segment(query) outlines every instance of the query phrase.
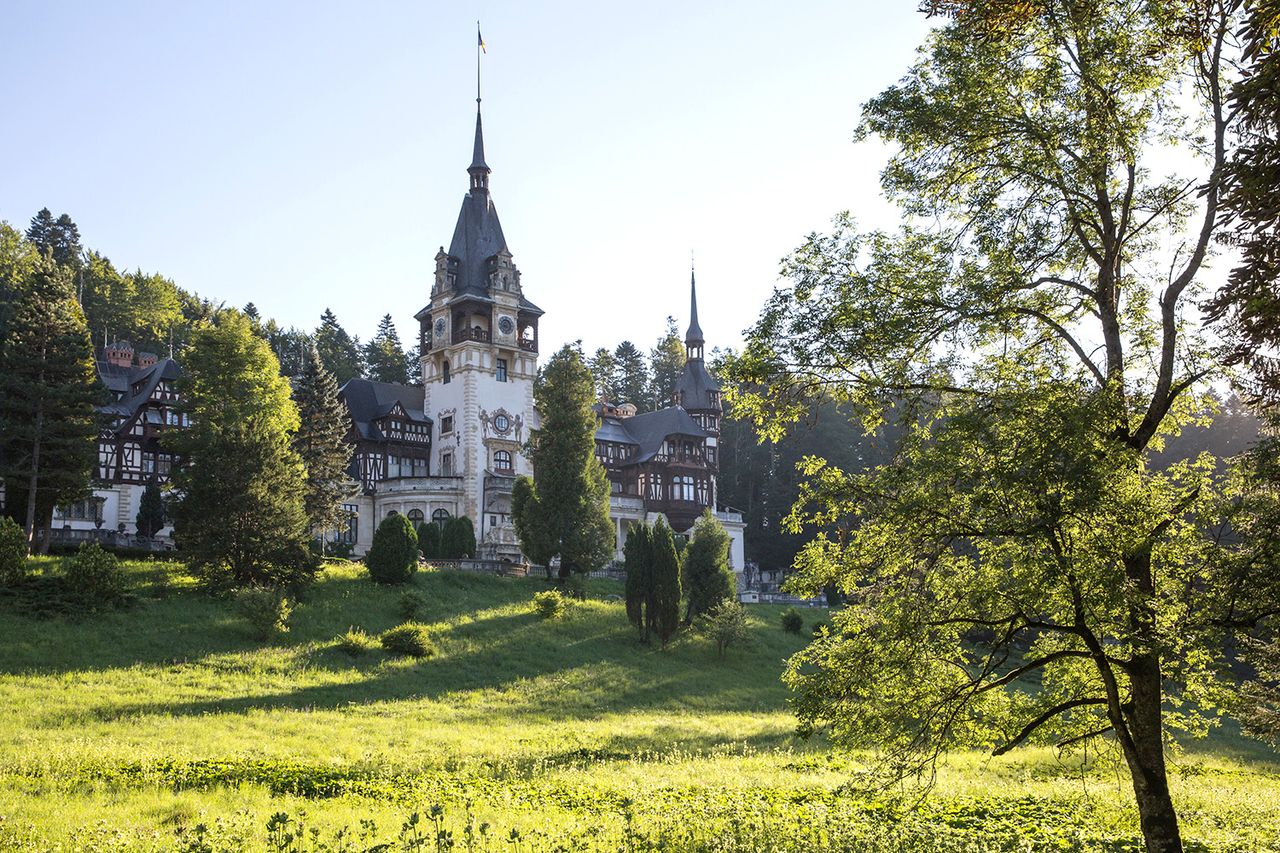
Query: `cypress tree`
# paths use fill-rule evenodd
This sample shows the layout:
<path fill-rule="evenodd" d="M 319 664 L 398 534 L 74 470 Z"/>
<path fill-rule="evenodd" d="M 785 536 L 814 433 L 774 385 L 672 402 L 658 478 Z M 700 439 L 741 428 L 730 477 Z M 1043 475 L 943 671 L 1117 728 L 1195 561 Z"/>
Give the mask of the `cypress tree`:
<path fill-rule="evenodd" d="M 672 532 L 664 518 L 660 516 L 652 531 L 652 593 L 648 605 L 653 629 L 664 647 L 677 630 L 680 619 L 679 609 L 681 600 L 680 561 Z"/>
<path fill-rule="evenodd" d="M 476 540 L 473 523 L 466 515 L 447 520 L 441 533 L 440 550 L 440 556 L 446 559 L 461 559 L 474 557 L 476 552 Z"/>
<path fill-rule="evenodd" d="M 140 501 L 139 510 L 136 516 L 135 521 L 138 535 L 145 538 L 154 537 L 165 525 L 167 516 L 163 499 L 159 486 L 152 481 L 145 488 Z"/>
<path fill-rule="evenodd" d="M 647 524 L 641 522 L 629 528 L 624 547 L 624 561 L 626 575 L 625 594 L 626 609 L 629 620 L 640 632 L 642 642 L 648 642 L 651 623 L 651 612 L 648 606 L 653 594 L 653 547 L 651 531 Z"/>
<path fill-rule="evenodd" d="M 349 380 L 363 375 L 364 368 L 361 351 L 357 340 L 352 338 L 340 324 L 332 310 L 325 309 L 314 337 L 316 346 L 326 369 L 333 375 L 340 386 Z"/>
<path fill-rule="evenodd" d="M 11 505 L 24 502 L 24 531 L 30 548 L 38 519 L 46 524 L 54 506 L 85 496 L 95 462 L 98 417 L 94 407 L 101 395 L 83 312 L 74 297 L 69 271 L 56 265 L 48 254 L 38 262 L 12 304 L 6 337 L 0 345 L 0 431 L 2 435 L 4 474 Z"/>
<path fill-rule="evenodd" d="M 368 378 L 378 381 L 391 383 L 408 384 L 410 375 L 410 369 L 406 355 L 393 323 L 391 315 L 387 314 L 382 319 L 374 336 L 366 346 L 364 351 Z"/>
<path fill-rule="evenodd" d="M 250 321 L 237 311 L 226 311 L 215 324 L 195 330 L 178 385 L 183 409 L 192 419 L 188 428 L 166 432 L 162 439 L 184 461 L 173 473 L 174 491 L 182 497 L 172 507 L 176 536 L 197 575 L 212 586 L 269 585 L 299 585 L 313 578 L 317 566 L 307 547 L 308 520 L 304 500 L 306 478 L 302 462 L 290 442 L 299 422 L 288 381 L 279 375 L 279 365 L 267 344 L 254 334 Z"/>
<path fill-rule="evenodd" d="M 306 472 L 304 503 L 311 535 L 320 537 L 323 546 L 324 533 L 338 527 L 343 517 L 341 503 L 355 492 L 355 484 L 347 474 L 353 448 L 346 440 L 350 420 L 347 410 L 338 397 L 338 385 L 332 374 L 324 367 L 314 342 L 309 342 L 303 371 L 294 388 L 293 395 L 301 422 L 293 438 L 293 446 L 301 460 Z"/>
<path fill-rule="evenodd" d="M 688 600 L 685 619 L 688 624 L 697 616 L 711 613 L 724 601 L 732 598 L 735 591 L 735 580 L 728 564 L 730 537 L 709 507 L 695 524 L 692 537 L 684 552 L 684 584 Z"/>
<path fill-rule="evenodd" d="M 614 528 L 609 516 L 609 481 L 595 454 L 596 415 L 592 407 L 595 401 L 593 381 L 580 352 L 566 344 L 543 368 L 534 387 L 535 403 L 541 419 L 541 428 L 532 435 L 526 449 L 535 472 L 531 486 L 522 486 L 519 510 L 512 515 L 525 554 L 534 559 L 535 551 L 548 560 L 555 555 L 561 557 L 560 576 L 566 579 L 571 572 L 588 572 L 603 566 L 614 554 Z"/>
<path fill-rule="evenodd" d="M 434 522 L 425 522 L 418 525 L 417 532 L 419 549 L 423 557 L 428 560 L 441 558 L 441 530 L 439 525 Z"/>

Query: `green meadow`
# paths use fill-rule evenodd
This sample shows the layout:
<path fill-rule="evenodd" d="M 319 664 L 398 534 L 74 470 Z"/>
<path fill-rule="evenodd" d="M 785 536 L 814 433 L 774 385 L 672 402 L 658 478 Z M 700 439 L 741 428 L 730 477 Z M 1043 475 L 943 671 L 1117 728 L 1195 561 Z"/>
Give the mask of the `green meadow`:
<path fill-rule="evenodd" d="M 953 754 L 942 764 L 927 796 L 917 786 L 867 791 L 864 772 L 873 756 L 835 753 L 821 738 L 797 740 L 779 674 L 824 611 L 807 611 L 804 637 L 784 633 L 775 607 L 750 607 L 751 643 L 718 659 L 710 640 L 686 633 L 665 650 L 641 645 L 625 618 L 618 584 L 595 580 L 561 620 L 541 620 L 530 605 L 546 581 L 438 572 L 420 573 L 408 587 L 426 602 L 414 619 L 428 626 L 438 654 L 425 660 L 392 657 L 377 647 L 353 658 L 336 641 L 353 625 L 375 635 L 399 623 L 403 589 L 375 587 L 355 564 L 332 563 L 292 614 L 289 632 L 259 643 L 231 603 L 201 594 L 176 563 L 127 563 L 134 600 L 127 608 L 97 614 L 32 616 L 23 597 L 0 597 L 0 850 L 816 850 L 1140 850 L 1141 846 L 1125 773 L 1104 755 L 1092 761 L 1031 747 L 998 759 L 975 753 Z M 1175 795 L 1190 850 L 1280 850 L 1280 762 L 1275 754 L 1227 730 L 1187 746 L 1173 755 Z M 43 561 L 38 571 L 57 572 L 57 561 Z"/>

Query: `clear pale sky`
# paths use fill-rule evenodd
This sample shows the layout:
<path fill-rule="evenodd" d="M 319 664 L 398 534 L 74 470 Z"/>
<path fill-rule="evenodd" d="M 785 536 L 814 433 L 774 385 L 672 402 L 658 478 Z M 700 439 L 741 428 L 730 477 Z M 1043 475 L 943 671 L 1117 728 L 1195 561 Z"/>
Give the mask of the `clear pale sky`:
<path fill-rule="evenodd" d="M 6 102 L 0 145 L 0 218 L 22 229 L 41 206 L 75 218 L 84 241 L 123 268 L 162 272 L 185 288 L 238 307 L 250 301 L 282 324 L 313 328 L 327 306 L 350 331 L 367 340 L 381 315 L 391 312 L 406 345 L 417 336 L 412 314 L 427 302 L 435 252 L 450 239 L 467 180 L 475 111 L 475 20 L 480 17 L 488 50 L 484 60 L 484 122 L 493 193 L 527 296 L 543 308 L 542 349 L 580 338 L 589 350 L 630 337 L 647 351 L 672 313 L 686 326 L 690 251 L 696 252 L 702 325 L 711 346 L 737 345 L 777 280 L 780 259 L 844 208 L 866 225 L 890 224 L 896 215 L 877 195 L 883 147 L 852 142 L 860 104 L 905 73 L 929 25 L 911 2 L 521 3 L 11 3 L 0 18 L 0 71 Z"/>

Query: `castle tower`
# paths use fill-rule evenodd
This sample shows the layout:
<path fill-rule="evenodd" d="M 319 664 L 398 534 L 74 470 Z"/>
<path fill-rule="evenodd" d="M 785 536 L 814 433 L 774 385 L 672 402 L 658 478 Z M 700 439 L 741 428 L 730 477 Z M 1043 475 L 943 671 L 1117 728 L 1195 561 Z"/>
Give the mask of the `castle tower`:
<path fill-rule="evenodd" d="M 538 420 L 533 401 L 533 382 L 537 371 L 538 319 L 544 312 L 523 296 L 519 271 L 508 248 L 490 192 L 490 170 L 485 158 L 479 97 L 469 181 L 450 246 L 437 254 L 430 303 L 418 313 L 425 414 L 434 421 L 432 477 L 456 479 L 463 490 L 462 511 L 473 520 L 479 545 L 477 557 L 519 557 L 519 548 L 510 517 L 510 495 L 515 476 L 533 473 L 520 448 Z"/>
<path fill-rule="evenodd" d="M 707 369 L 704 357 L 705 340 L 698 320 L 695 273 L 691 269 L 691 293 L 690 324 L 686 333 L 686 364 L 673 389 L 671 402 L 685 409 L 708 434 L 706 445 L 707 458 L 714 471 L 718 474 L 718 441 L 723 410 L 721 385 Z M 716 476 L 712 476 L 712 507 L 716 506 L 717 497 Z"/>

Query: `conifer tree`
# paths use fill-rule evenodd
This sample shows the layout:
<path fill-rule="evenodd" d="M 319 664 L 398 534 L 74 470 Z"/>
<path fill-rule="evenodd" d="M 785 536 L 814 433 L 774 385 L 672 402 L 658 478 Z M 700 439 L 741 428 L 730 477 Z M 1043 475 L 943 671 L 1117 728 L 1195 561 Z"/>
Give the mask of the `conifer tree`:
<path fill-rule="evenodd" d="M 614 552 L 614 528 L 609 516 L 609 481 L 595 454 L 596 415 L 592 407 L 595 401 L 592 379 L 580 352 L 567 344 L 550 359 L 539 375 L 534 388 L 535 404 L 541 418 L 541 427 L 531 437 L 526 449 L 534 470 L 533 482 L 519 487 L 512 516 L 525 553 L 532 559 L 560 556 L 560 577 L 568 577 L 570 572 L 589 572 L 606 564 Z"/>
<path fill-rule="evenodd" d="M 333 376 L 324 368 L 314 342 L 309 342 L 305 367 L 294 388 L 293 395 L 301 422 L 293 438 L 293 446 L 301 460 L 306 473 L 304 503 L 311 535 L 320 538 L 323 548 L 324 534 L 338 526 L 343 516 L 341 503 L 355 492 L 355 485 L 347 473 L 353 447 L 345 440 L 351 418 L 338 396 L 338 386 Z"/>
<path fill-rule="evenodd" d="M 26 237 L 42 253 L 50 254 L 54 262 L 60 266 L 76 267 L 80 265 L 82 252 L 78 227 L 68 214 L 63 213 L 55 220 L 48 208 L 44 208 L 33 217 Z"/>
<path fill-rule="evenodd" d="M 322 315 L 321 322 L 314 336 L 316 346 L 325 367 L 335 378 L 339 386 L 345 384 L 348 380 L 362 376 L 364 371 L 362 355 L 357 339 L 353 339 L 340 324 L 332 310 L 326 309 Z"/>
<path fill-rule="evenodd" d="M 686 359 L 686 350 L 673 317 L 667 317 L 667 330 L 650 353 L 650 369 L 649 404 L 651 410 L 661 409 L 668 405 L 676 382 L 683 371 Z"/>
<path fill-rule="evenodd" d="M 661 515 L 652 530 L 652 577 L 653 591 L 648 604 L 652 627 L 664 647 L 677 630 L 680 619 L 681 588 L 680 577 L 680 560 L 671 529 Z"/>
<path fill-rule="evenodd" d="M 160 488 L 155 482 L 151 482 L 145 487 L 140 501 L 139 510 L 135 518 L 135 523 L 138 535 L 145 538 L 150 538 L 156 535 L 165 525 L 167 519 L 166 510 Z"/>
<path fill-rule="evenodd" d="M 730 537 L 712 511 L 708 507 L 695 524 L 692 537 L 684 553 L 684 584 L 687 596 L 686 622 L 691 622 L 695 617 L 713 612 L 723 601 L 733 598 L 735 590 L 735 580 L 728 564 Z"/>
<path fill-rule="evenodd" d="M 629 620 L 640 632 L 642 642 L 648 642 L 653 614 L 651 603 L 654 591 L 653 582 L 653 551 L 652 532 L 647 524 L 641 522 L 629 528 L 624 547 L 624 563 L 626 575 L 625 592 L 625 605 Z"/>
<path fill-rule="evenodd" d="M 419 549 L 423 557 L 428 560 L 440 558 L 441 554 L 441 526 L 431 520 L 418 525 L 417 532 Z"/>
<path fill-rule="evenodd" d="M 649 411 L 648 399 L 650 383 L 648 369 L 643 353 L 630 341 L 623 341 L 614 349 L 615 367 L 615 380 L 614 395 L 618 403 L 627 402 L 635 404 L 640 412 Z"/>
<path fill-rule="evenodd" d="M 594 380 L 597 397 L 617 403 L 616 385 L 617 361 L 614 353 L 605 348 L 599 348 L 588 363 L 589 368 Z"/>
<path fill-rule="evenodd" d="M 401 384 L 407 384 L 409 380 L 409 368 L 408 361 L 390 314 L 386 314 L 382 319 L 374 336 L 365 347 L 364 352 L 368 378 L 376 381 Z"/>
<path fill-rule="evenodd" d="M 271 349 L 254 333 L 248 320 L 238 311 L 223 312 L 216 323 L 194 330 L 178 389 L 192 424 L 185 429 L 166 432 L 161 440 L 183 460 L 173 474 L 174 491 L 179 497 L 172 508 L 176 537 L 196 573 L 210 586 L 299 585 L 311 579 L 317 567 L 306 544 L 305 470 L 290 441 L 299 424 L 298 411 Z"/>
<path fill-rule="evenodd" d="M 25 500 L 24 531 L 30 548 L 38 519 L 46 523 L 54 505 L 81 498 L 87 491 L 96 455 L 97 415 L 94 406 L 101 400 L 84 314 L 74 297 L 69 270 L 56 265 L 47 253 L 35 268 L 13 302 L 6 336 L 0 344 L 0 429 L 6 490 L 13 505 Z"/>

